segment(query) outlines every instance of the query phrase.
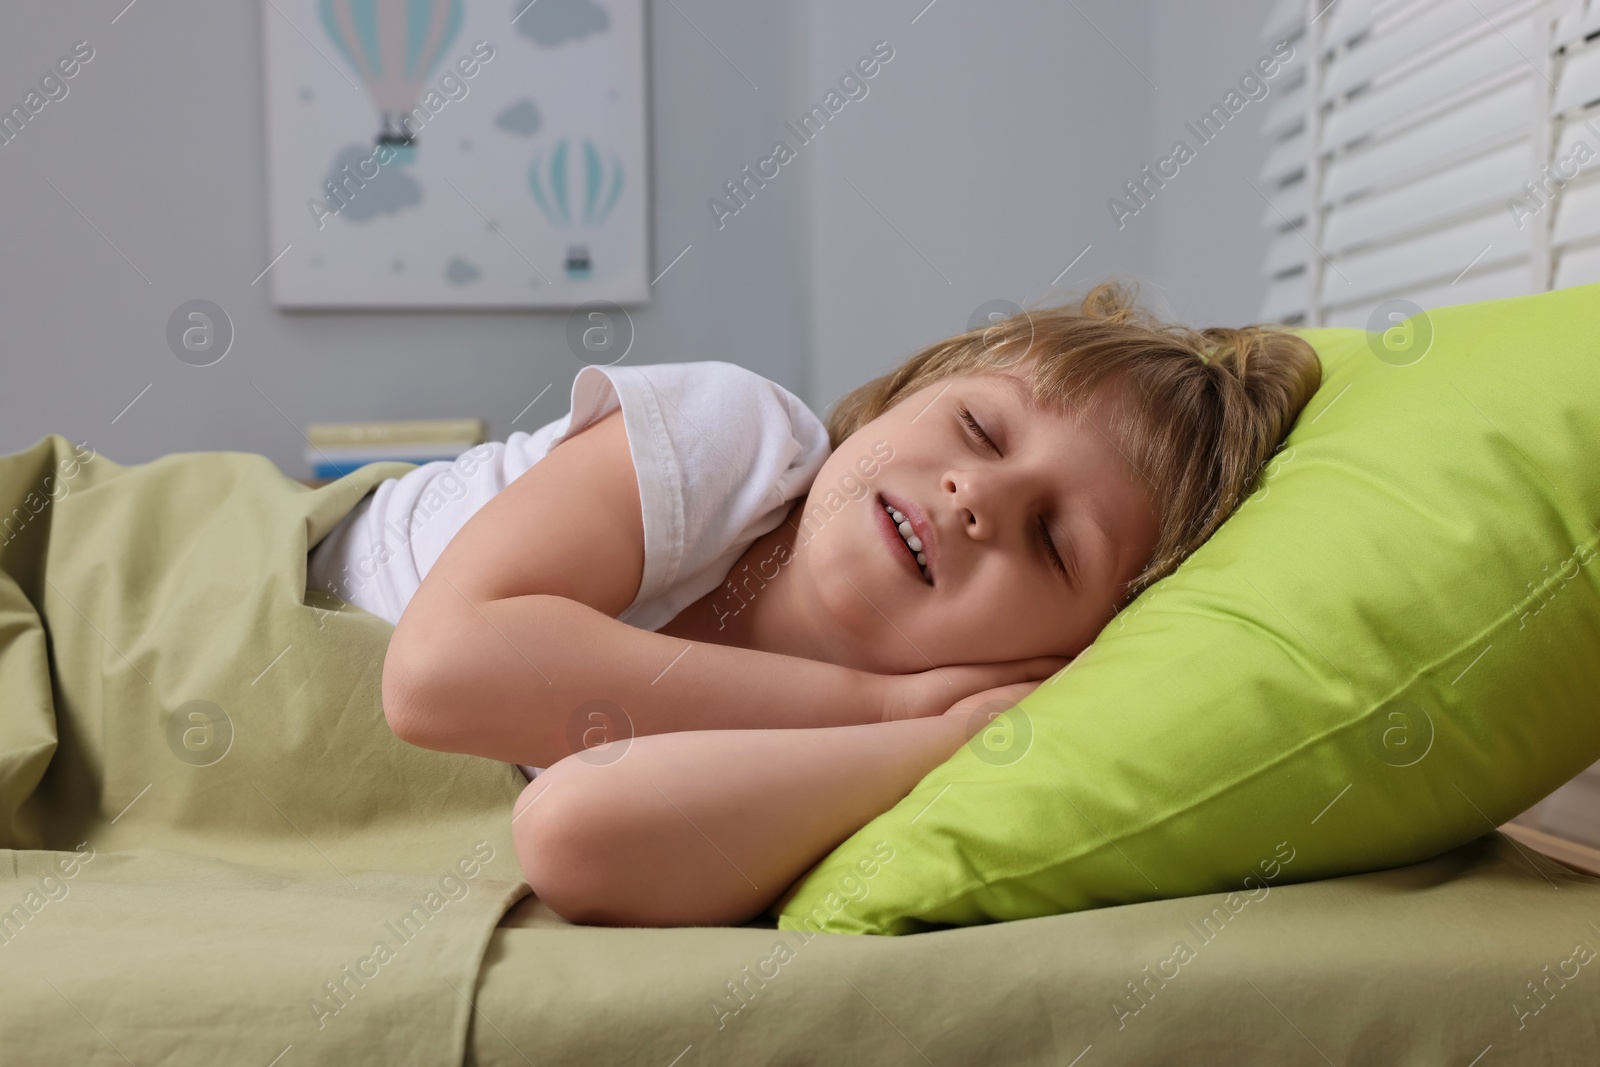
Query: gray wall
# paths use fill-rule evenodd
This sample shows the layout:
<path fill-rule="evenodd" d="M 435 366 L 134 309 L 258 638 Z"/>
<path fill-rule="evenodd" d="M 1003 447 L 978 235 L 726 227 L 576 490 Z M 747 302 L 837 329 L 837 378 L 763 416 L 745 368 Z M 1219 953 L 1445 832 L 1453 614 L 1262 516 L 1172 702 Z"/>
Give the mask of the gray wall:
<path fill-rule="evenodd" d="M 1148 4 L 1111 0 L 1009 0 L 1004 5 L 951 0 L 861 4 L 846 0 L 812 0 L 811 92 L 817 96 L 877 39 L 887 40 L 897 51 L 864 101 L 850 104 L 814 147 L 812 216 L 816 395 L 824 404 L 935 340 L 964 330 L 978 305 L 998 298 L 1022 307 L 1061 302 L 1107 274 L 1147 274 L 1154 268 L 1155 225 L 1114 230 L 1104 203 L 1145 159 L 1152 124 L 1151 49 Z M 1073 270 L 1053 286 L 1063 269 L 1092 244 Z"/>
<path fill-rule="evenodd" d="M 22 449 L 50 431 L 85 440 L 118 462 L 141 462 L 175 450 L 230 449 L 264 452 L 290 474 L 306 473 L 300 427 L 314 420 L 481 416 L 495 440 L 562 415 L 578 361 L 566 347 L 566 312 L 278 312 L 256 276 L 271 259 L 264 215 L 264 144 L 259 2 L 142 0 L 112 22 L 127 0 L 63 4 L 29 0 L 0 6 L 0 100 L 9 106 L 79 39 L 92 43 L 96 56 L 0 155 L 0 452 Z M 804 393 L 808 341 L 802 195 L 787 189 L 719 232 L 705 204 L 797 106 L 785 95 L 800 79 L 800 8 L 722 0 L 651 1 L 648 22 L 654 276 L 690 243 L 694 248 L 655 285 L 652 305 L 631 309 L 638 335 L 629 362 L 728 358 Z M 174 358 L 163 339 L 167 317 L 179 303 L 206 298 L 225 308 L 237 329 L 233 348 L 219 364 L 197 369 Z M 514 427 L 510 421 L 551 382 L 552 389 Z"/>
<path fill-rule="evenodd" d="M 1292 65 L 1266 82 L 1267 96 L 1248 104 L 1204 147 L 1183 128 L 1223 99 L 1256 60 L 1272 51 L 1256 41 L 1274 5 L 1273 0 L 1229 0 L 1224 4 L 1155 0 L 1152 40 L 1155 93 L 1147 163 L 1170 154 L 1175 140 L 1183 138 L 1198 152 L 1156 196 L 1150 206 L 1158 235 L 1154 268 L 1147 280 L 1148 303 L 1168 316 L 1195 326 L 1238 325 L 1255 321 L 1267 287 L 1261 272 L 1271 235 L 1257 224 L 1267 204 L 1250 182 L 1261 188 L 1257 176 L 1271 146 L 1257 132 L 1267 110 L 1276 104 L 1281 87 L 1302 68 L 1303 53 L 1297 48 Z M 1143 211 L 1126 228 L 1147 222 Z"/>
<path fill-rule="evenodd" d="M 1222 92 L 1256 54 L 1256 29 L 1270 0 L 1200 5 L 1167 0 L 1009 0 L 1003 7 L 960 0 L 813 0 L 796 4 L 649 0 L 652 276 L 693 244 L 633 314 L 638 337 L 629 362 L 727 358 L 788 385 L 817 409 L 931 341 L 962 329 L 981 302 L 1059 303 L 1110 273 L 1154 281 L 1175 312 L 1203 321 L 1250 319 L 1260 298 L 1259 198 L 1239 177 L 1254 174 L 1263 153 L 1248 114 L 1120 232 L 1104 202 L 1167 146 L 1189 111 Z M 25 448 L 49 431 L 87 440 L 117 462 L 140 462 L 177 449 L 262 451 L 292 475 L 306 472 L 300 426 L 316 420 L 481 415 L 495 439 L 561 415 L 578 362 L 565 345 L 566 312 L 277 312 L 256 275 L 267 263 L 259 4 L 175 0 L 57 4 L 33 0 L 0 7 L 0 103 L 10 106 L 75 40 L 88 39 L 97 56 L 0 156 L 0 452 Z M 193 297 L 220 303 L 237 328 L 233 351 L 213 367 L 193 368 L 172 357 L 163 338 L 168 314 Z M 896 55 L 809 145 L 786 132 L 879 39 Z M 798 156 L 719 229 L 706 201 L 782 136 Z M 548 384 L 552 388 L 514 426 L 511 420 Z M 1056 277 L 1088 245 L 1093 246 L 1068 275 Z"/>

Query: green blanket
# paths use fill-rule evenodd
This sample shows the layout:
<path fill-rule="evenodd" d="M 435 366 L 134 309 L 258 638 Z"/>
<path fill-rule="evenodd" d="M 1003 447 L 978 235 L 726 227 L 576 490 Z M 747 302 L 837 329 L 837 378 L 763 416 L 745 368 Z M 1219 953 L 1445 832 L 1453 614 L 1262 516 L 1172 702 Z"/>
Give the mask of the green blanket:
<path fill-rule="evenodd" d="M 510 838 L 510 807 L 524 782 L 511 764 L 414 748 L 394 738 L 381 715 L 380 677 L 391 625 L 333 598 L 305 594 L 306 553 L 374 485 L 411 467 L 380 462 L 314 491 L 283 475 L 264 456 L 237 452 L 181 453 L 125 467 L 54 434 L 25 451 L 0 457 L 0 911 L 0 1058 L 8 1062 L 186 1064 L 454 1063 L 464 1054 L 480 957 L 504 908 L 524 893 Z"/>

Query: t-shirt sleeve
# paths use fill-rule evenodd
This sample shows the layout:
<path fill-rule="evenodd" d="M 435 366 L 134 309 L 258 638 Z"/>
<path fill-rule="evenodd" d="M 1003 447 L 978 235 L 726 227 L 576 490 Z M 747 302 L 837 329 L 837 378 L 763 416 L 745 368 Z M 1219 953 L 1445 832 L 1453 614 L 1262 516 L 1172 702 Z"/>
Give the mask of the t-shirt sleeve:
<path fill-rule="evenodd" d="M 748 544 L 781 524 L 795 498 L 805 494 L 830 449 L 823 423 L 794 394 L 759 374 L 726 362 L 706 361 L 626 367 L 585 367 L 574 382 L 574 405 L 567 433 L 575 432 L 620 404 L 639 484 L 644 536 L 644 570 L 638 595 L 619 619 L 645 629 L 657 629 L 719 584 Z"/>

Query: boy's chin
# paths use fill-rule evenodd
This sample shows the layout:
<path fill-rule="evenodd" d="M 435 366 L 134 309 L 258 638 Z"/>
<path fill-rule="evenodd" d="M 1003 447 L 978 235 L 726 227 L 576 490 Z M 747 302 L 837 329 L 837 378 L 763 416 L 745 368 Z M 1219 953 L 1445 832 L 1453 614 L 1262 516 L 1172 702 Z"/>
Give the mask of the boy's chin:
<path fill-rule="evenodd" d="M 909 644 L 906 613 L 893 594 L 868 583 L 864 576 L 853 574 L 842 567 L 824 568 L 819 572 L 825 577 L 814 587 L 814 593 L 826 616 L 825 638 L 835 651 L 826 658 L 842 665 L 873 673 L 896 674 L 929 669 L 927 660 Z M 909 639 L 917 642 L 914 633 Z"/>

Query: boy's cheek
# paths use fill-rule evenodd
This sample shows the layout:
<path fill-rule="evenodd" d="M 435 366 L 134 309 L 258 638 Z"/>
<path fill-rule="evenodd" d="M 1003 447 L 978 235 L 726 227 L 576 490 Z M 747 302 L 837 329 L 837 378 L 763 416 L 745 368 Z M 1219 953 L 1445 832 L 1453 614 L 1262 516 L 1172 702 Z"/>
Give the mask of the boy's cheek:
<path fill-rule="evenodd" d="M 876 477 L 883 465 L 893 458 L 894 454 L 893 448 L 886 440 L 880 439 L 872 444 L 870 451 L 857 457 L 855 461 L 855 468 L 863 478 L 870 479 Z"/>

